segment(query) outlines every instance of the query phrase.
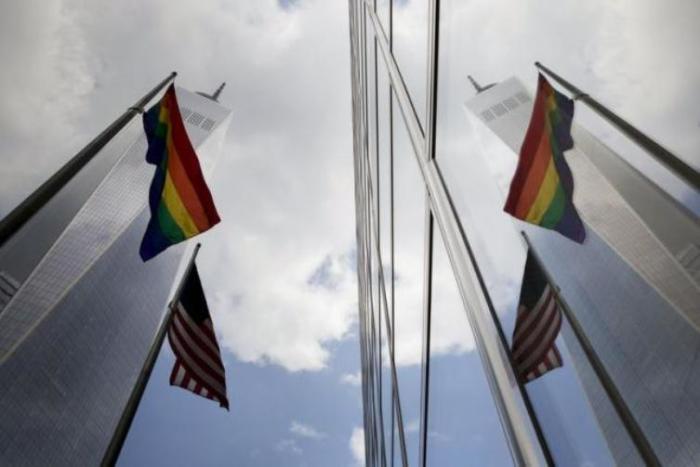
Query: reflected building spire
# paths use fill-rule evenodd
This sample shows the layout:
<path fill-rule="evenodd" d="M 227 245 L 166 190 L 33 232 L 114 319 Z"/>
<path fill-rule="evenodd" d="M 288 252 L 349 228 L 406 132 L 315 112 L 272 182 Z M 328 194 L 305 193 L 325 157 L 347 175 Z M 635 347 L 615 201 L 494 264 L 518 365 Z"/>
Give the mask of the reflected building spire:
<path fill-rule="evenodd" d="M 496 83 L 492 83 L 487 85 L 483 87 L 479 85 L 471 75 L 468 75 L 468 79 L 472 85 L 475 89 L 477 94 L 478 94 L 486 90 L 487 90 L 496 85 Z"/>

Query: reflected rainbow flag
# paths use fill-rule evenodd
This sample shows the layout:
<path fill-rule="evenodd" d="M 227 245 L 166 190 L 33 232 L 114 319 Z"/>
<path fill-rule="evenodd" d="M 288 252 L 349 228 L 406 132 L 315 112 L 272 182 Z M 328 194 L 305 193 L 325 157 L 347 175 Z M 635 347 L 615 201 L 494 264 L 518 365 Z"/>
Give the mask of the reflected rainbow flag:
<path fill-rule="evenodd" d="M 518 165 L 511 183 L 510 189 L 504 210 L 516 218 L 545 228 L 554 230 L 579 243 L 583 243 L 586 235 L 584 225 L 576 210 L 572 199 L 574 186 L 572 173 L 564 157 L 564 151 L 572 148 L 574 144 L 571 134 L 571 127 L 574 110 L 574 102 L 554 89 L 540 73 L 538 83 L 538 88 L 530 123 L 520 153 Z"/>

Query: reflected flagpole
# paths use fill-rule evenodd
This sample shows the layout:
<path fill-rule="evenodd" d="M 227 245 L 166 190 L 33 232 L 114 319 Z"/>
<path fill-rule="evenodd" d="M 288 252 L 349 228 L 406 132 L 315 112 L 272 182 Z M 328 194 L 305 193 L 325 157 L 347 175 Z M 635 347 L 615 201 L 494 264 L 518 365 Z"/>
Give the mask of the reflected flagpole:
<path fill-rule="evenodd" d="M 560 295 L 560 290 L 548 272 L 526 233 L 521 231 L 529 251 L 543 273 L 553 292 L 555 298 L 568 322 L 577 341 L 584 353 L 614 408 L 641 456 L 647 466 L 661 466 L 660 462 L 644 433 L 606 369 L 587 337 L 581 325 L 564 298 Z"/>
<path fill-rule="evenodd" d="M 110 467 L 115 465 L 127 436 L 158 356 L 171 321 L 174 307 L 178 301 L 188 277 L 195 263 L 195 259 L 202 244 L 197 243 L 173 296 L 167 307 L 166 313 L 162 320 L 146 359 L 119 421 L 101 464 L 104 467 Z"/>
<path fill-rule="evenodd" d="M 554 466 L 556 465 L 542 428 L 541 424 L 534 409 L 532 402 L 526 389 L 517 372 L 517 366 L 514 361 L 510 346 L 503 330 L 500 318 L 497 313 L 487 286 L 474 252 L 469 244 L 464 228 L 461 223 L 453 199 L 448 191 L 446 194 L 450 209 L 457 220 L 457 227 L 464 242 L 467 247 L 471 264 L 472 264 L 481 290 L 483 294 L 491 319 L 494 324 L 496 331 L 498 340 L 502 346 L 504 352 L 507 357 L 508 363 L 513 371 L 514 379 L 526 410 L 529 419 L 542 452 L 545 461 L 548 466 Z M 444 185 L 444 180 L 438 166 L 436 166 L 441 181 Z"/>
<path fill-rule="evenodd" d="M 700 173 L 677 156 L 596 100 L 539 62 L 535 62 L 535 66 L 554 80 L 572 94 L 572 99 L 582 101 L 602 117 L 642 148 L 655 159 L 696 190 L 700 191 Z"/>

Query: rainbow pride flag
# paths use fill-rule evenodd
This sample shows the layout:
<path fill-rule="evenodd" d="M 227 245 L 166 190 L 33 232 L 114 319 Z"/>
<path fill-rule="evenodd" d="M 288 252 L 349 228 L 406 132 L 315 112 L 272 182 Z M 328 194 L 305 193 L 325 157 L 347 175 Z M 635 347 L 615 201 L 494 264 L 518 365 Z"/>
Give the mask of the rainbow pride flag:
<path fill-rule="evenodd" d="M 574 144 L 571 134 L 571 127 L 574 110 L 574 102 L 555 90 L 540 73 L 538 83 L 538 88 L 530 123 L 520 153 L 518 165 L 512 181 L 504 210 L 513 216 L 529 223 L 554 230 L 579 243 L 583 243 L 585 236 L 585 228 L 573 204 L 572 196 L 574 187 L 572 173 L 564 157 L 564 151 L 572 148 Z"/>
<path fill-rule="evenodd" d="M 161 100 L 143 115 L 144 127 L 148 142 L 146 162 L 156 165 L 156 172 L 150 188 L 149 199 L 151 217 L 140 247 L 141 259 L 147 261 L 169 247 L 208 230 L 220 221 L 209 190 L 204 180 L 197 156 L 186 132 L 177 101 L 174 85 L 171 84 Z"/>

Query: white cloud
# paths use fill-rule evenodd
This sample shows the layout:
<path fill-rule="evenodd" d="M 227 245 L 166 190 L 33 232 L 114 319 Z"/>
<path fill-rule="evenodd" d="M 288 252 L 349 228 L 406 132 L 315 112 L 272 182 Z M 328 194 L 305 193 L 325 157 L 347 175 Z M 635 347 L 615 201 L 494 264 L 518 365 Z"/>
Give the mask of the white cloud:
<path fill-rule="evenodd" d="M 261 363 L 268 362 L 281 365 L 290 371 L 307 370 L 318 370 L 325 367 L 329 352 L 325 345 L 329 341 L 341 339 L 347 335 L 356 318 L 356 273 L 348 266 L 339 274 L 334 277 L 334 287 L 324 287 L 309 283 L 315 268 L 310 262 L 316 255 L 305 248 L 285 253 L 273 246 L 267 247 L 255 240 L 255 246 L 247 246 L 244 240 L 241 250 L 230 253 L 230 260 L 211 267 L 225 269 L 225 264 L 235 264 L 241 275 L 248 275 L 235 283 L 222 284 L 214 299 L 217 328 L 223 335 L 223 344 L 242 360 Z M 342 255 L 332 260 L 342 262 Z M 283 255 L 289 258 L 278 263 Z M 319 266 L 324 260 L 319 258 Z M 268 268 L 260 268 L 263 263 Z"/>
<path fill-rule="evenodd" d="M 361 374 L 359 371 L 355 373 L 346 373 L 342 375 L 340 379 L 341 383 L 346 384 L 353 386 L 360 386 L 362 381 Z"/>
<path fill-rule="evenodd" d="M 225 346 L 243 361 L 279 365 L 291 371 L 324 369 L 330 357 L 329 344 L 347 337 L 357 318 L 356 274 L 351 254 L 354 247 L 353 189 L 350 120 L 351 116 L 345 39 L 328 40 L 340 31 L 346 31 L 345 6 L 319 2 L 299 16 L 296 9 L 279 13 L 305 31 L 304 35 L 287 35 L 278 42 L 273 41 L 258 55 L 275 58 L 249 63 L 248 54 L 228 74 L 234 78 L 246 69 L 247 79 L 233 86 L 231 101 L 234 113 L 226 155 L 219 165 L 213 184 L 215 199 L 220 200 L 223 222 L 210 236 L 222 249 L 202 258 L 208 268 L 215 292 L 212 311 Z M 274 14 L 259 24 L 254 37 L 275 37 L 280 27 Z M 320 78 L 320 58 L 324 61 L 323 77 L 310 89 L 309 76 Z"/>
<path fill-rule="evenodd" d="M 352 432 L 349 442 L 349 447 L 357 466 L 365 466 L 365 454 L 364 433 L 364 429 L 360 427 L 355 427 Z"/>
<path fill-rule="evenodd" d="M 418 419 L 414 419 L 410 421 L 405 425 L 405 432 L 410 433 L 415 433 L 419 431 L 420 424 Z"/>
<path fill-rule="evenodd" d="M 84 140 L 92 135 L 83 131 L 78 124 L 89 112 L 87 96 L 95 89 L 95 78 L 90 69 L 95 58 L 86 38 L 78 24 L 78 15 L 67 8 L 64 1 L 46 2 L 30 0 L 13 4 L 10 12 L 4 4 L 0 9 L 0 40 L 5 46 L 0 48 L 0 57 L 4 71 L 0 75 L 0 150 L 4 156 L 0 189 L 0 216 L 24 197 L 62 163 L 70 158 Z M 62 152 L 56 153 L 56 148 L 61 148 Z"/>
<path fill-rule="evenodd" d="M 290 432 L 301 437 L 313 439 L 319 440 L 328 436 L 324 433 L 319 431 L 312 426 L 295 421 L 292 421 L 290 428 Z"/>
<path fill-rule="evenodd" d="M 263 61 L 247 54 L 228 58 L 234 62 L 225 74 L 233 79 L 232 89 L 225 89 L 234 110 L 229 139 L 211 185 L 224 221 L 210 234 L 209 241 L 221 247 L 200 256 L 206 269 L 203 275 L 213 293 L 212 312 L 224 346 L 243 361 L 279 365 L 291 371 L 325 369 L 330 355 L 329 344 L 349 336 L 357 317 L 356 273 L 351 253 L 354 247 L 354 219 L 349 86 L 345 39 L 328 40 L 347 28 L 345 14 L 346 6 L 320 2 L 299 16 L 303 4 L 291 11 L 259 12 L 254 15 L 255 37 L 274 38 L 289 20 L 305 31 L 304 35 L 286 33 L 283 39 L 273 41 L 257 53 Z M 318 76 L 321 56 L 324 60 L 323 77 L 310 89 L 309 76 Z M 240 70 L 246 70 L 246 79 L 239 80 Z"/>
<path fill-rule="evenodd" d="M 275 446 L 275 450 L 282 452 L 288 452 L 297 455 L 302 455 L 303 451 L 294 439 L 283 439 L 278 442 Z"/>

